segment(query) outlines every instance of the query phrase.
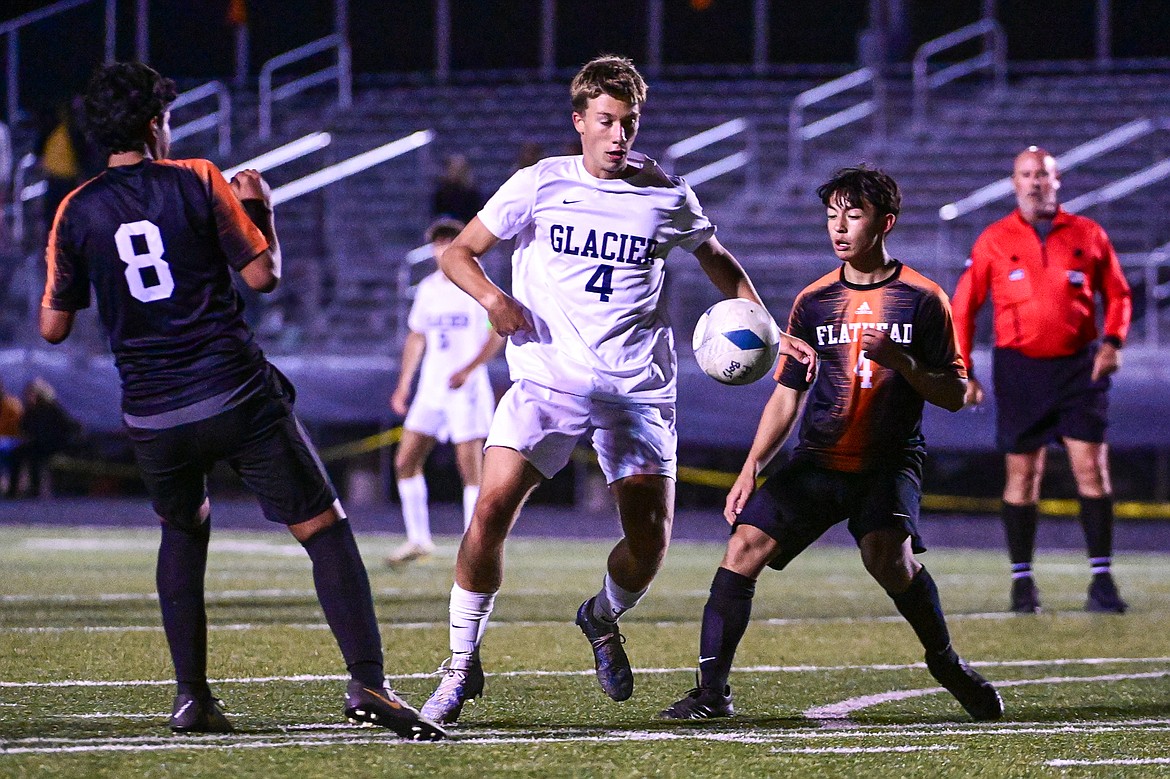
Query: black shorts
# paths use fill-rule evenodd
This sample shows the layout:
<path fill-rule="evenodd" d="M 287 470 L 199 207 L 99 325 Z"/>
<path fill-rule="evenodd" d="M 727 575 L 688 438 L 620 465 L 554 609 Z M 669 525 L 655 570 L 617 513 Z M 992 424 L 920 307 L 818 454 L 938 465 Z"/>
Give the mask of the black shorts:
<path fill-rule="evenodd" d="M 291 409 L 293 392 L 286 379 L 273 368 L 264 389 L 233 408 L 206 419 L 159 430 L 126 427 L 155 512 L 168 521 L 181 527 L 191 525 L 207 495 L 206 476 L 216 462 L 224 461 L 238 474 L 245 485 L 258 499 L 267 520 L 292 526 L 326 512 L 338 499 L 317 452 Z"/>
<path fill-rule="evenodd" d="M 1064 438 L 1096 443 L 1103 442 L 1107 425 L 1109 377 L 1093 382 L 1091 377 L 1098 346 L 1094 344 L 1071 356 L 1045 359 L 1029 358 L 1012 349 L 996 348 L 993 355 L 995 396 L 997 407 L 997 445 L 1004 453 L 1029 453 Z"/>
<path fill-rule="evenodd" d="M 779 555 L 769 563 L 770 567 L 781 570 L 836 523 L 847 519 L 849 531 L 857 542 L 870 532 L 888 528 L 903 529 L 911 539 L 913 552 L 925 552 L 917 528 L 921 495 L 920 469 L 911 466 L 898 470 L 861 473 L 850 473 L 821 468 L 807 461 L 799 460 L 784 467 L 765 482 L 747 502 L 735 525 L 749 525 L 760 529 L 780 544 Z"/>

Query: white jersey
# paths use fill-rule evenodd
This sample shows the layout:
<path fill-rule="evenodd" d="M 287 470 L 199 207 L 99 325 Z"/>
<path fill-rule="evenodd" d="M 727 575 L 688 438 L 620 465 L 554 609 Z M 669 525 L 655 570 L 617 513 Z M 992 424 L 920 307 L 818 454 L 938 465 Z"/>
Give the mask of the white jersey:
<path fill-rule="evenodd" d="M 481 351 L 490 334 L 490 326 L 486 311 L 472 298 L 454 284 L 439 270 L 427 276 L 419 283 L 407 322 L 409 330 L 425 335 L 426 343 L 415 398 L 431 403 L 442 403 L 446 396 L 455 391 L 449 388 L 450 376 L 470 363 Z M 480 365 L 468 378 L 465 387 L 469 389 L 476 384 L 490 384 L 486 366 Z"/>
<path fill-rule="evenodd" d="M 641 402 L 674 402 L 676 387 L 676 361 L 673 336 L 661 296 L 667 254 L 676 246 L 692 252 L 716 232 L 689 186 L 680 178 L 667 175 L 653 160 L 632 152 L 627 161 L 639 170 L 628 179 L 597 179 L 586 171 L 581 156 L 550 157 L 517 172 L 491 197 L 478 216 L 488 230 L 500 239 L 517 238 L 512 261 L 514 298 L 526 308 L 536 332 L 511 337 L 506 351 L 512 381 L 527 380 L 569 394 Z"/>

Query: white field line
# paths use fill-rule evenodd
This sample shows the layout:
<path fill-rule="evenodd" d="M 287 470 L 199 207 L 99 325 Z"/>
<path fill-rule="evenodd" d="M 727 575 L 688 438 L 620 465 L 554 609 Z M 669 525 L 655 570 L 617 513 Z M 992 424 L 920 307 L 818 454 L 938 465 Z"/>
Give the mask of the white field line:
<path fill-rule="evenodd" d="M 850 755 L 855 754 L 902 753 L 929 751 L 951 751 L 958 750 L 959 746 L 937 745 L 895 745 L 897 746 L 874 747 L 832 747 L 818 748 L 814 747 L 800 748 L 773 748 L 770 752 L 778 754 L 800 754 L 819 755 L 842 754 Z"/>
<path fill-rule="evenodd" d="M 925 663 L 885 664 L 818 666 L 805 665 L 793 666 L 760 665 L 735 668 L 737 673 L 818 673 L 892 671 L 924 669 Z M 1170 663 L 1170 657 L 1151 657 L 1147 658 L 1066 658 L 1046 660 L 993 661 L 971 664 L 980 668 L 1003 667 L 1089 666 L 1115 664 L 1147 664 Z M 172 685 L 174 680 L 75 680 L 0 681 L 0 688 L 65 687 L 119 687 Z M 348 680 L 348 676 L 340 674 L 300 674 L 256 677 L 228 677 L 210 680 L 216 684 L 260 684 L 278 682 L 319 682 Z M 1138 674 L 1096 677 L 1050 677 L 1039 680 L 1013 680 L 996 682 L 998 687 L 1018 686 L 1026 684 L 1056 683 L 1170 676 L 1168 670 Z M 594 676 L 594 669 L 562 671 L 531 669 L 485 673 L 488 678 Z M 900 696 L 888 700 L 917 697 L 944 691 L 940 686 L 922 689 L 897 691 L 879 694 Z M 635 668 L 636 673 L 654 675 L 695 672 L 692 666 L 675 668 Z M 417 672 L 402 674 L 387 674 L 391 680 L 433 678 L 436 672 Z M 848 715 L 834 716 L 830 714 L 814 716 L 806 712 L 805 716 L 814 719 L 837 719 Z M 846 706 L 852 702 L 881 696 L 861 696 L 831 706 Z M 876 704 L 867 703 L 856 708 L 863 708 Z"/>
<path fill-rule="evenodd" d="M 1170 765 L 1170 758 L 1161 757 L 1159 758 L 1136 758 L 1091 760 L 1079 759 L 1058 759 L 1046 761 L 1043 765 L 1054 767 L 1095 766 L 1126 766 L 1149 765 Z"/>
<path fill-rule="evenodd" d="M 809 709 L 802 713 L 805 718 L 817 720 L 827 720 L 848 718 L 854 712 L 884 703 L 914 698 L 947 691 L 942 687 L 925 688 L 906 690 L 895 690 L 879 694 L 860 696 L 835 703 Z M 1032 685 L 1122 681 L 1127 680 L 1161 678 L 1170 676 L 1170 670 L 1132 674 L 1115 674 L 1079 677 L 1047 677 L 1036 679 L 1020 679 L 995 682 L 998 688 Z"/>

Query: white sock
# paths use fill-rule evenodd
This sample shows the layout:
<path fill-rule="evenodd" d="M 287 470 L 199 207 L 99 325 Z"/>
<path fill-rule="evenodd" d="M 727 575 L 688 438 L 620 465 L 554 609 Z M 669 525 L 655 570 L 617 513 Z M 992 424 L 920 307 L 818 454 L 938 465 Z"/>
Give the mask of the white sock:
<path fill-rule="evenodd" d="M 464 531 L 470 526 L 476 502 L 480 489 L 478 485 L 470 485 L 463 488 L 463 509 Z"/>
<path fill-rule="evenodd" d="M 433 545 L 429 522 L 427 486 L 423 474 L 416 476 L 397 480 L 397 486 L 400 498 L 407 540 L 425 547 Z"/>
<path fill-rule="evenodd" d="M 453 583 L 449 604 L 450 624 L 450 647 L 453 655 L 471 655 L 477 651 L 482 641 L 494 603 L 496 593 L 478 593 L 465 590 Z"/>
<path fill-rule="evenodd" d="M 595 618 L 609 622 L 616 622 L 622 614 L 636 606 L 648 591 L 648 587 L 636 592 L 626 590 L 615 583 L 608 572 L 603 580 L 603 586 L 595 598 L 593 608 L 593 614 Z"/>

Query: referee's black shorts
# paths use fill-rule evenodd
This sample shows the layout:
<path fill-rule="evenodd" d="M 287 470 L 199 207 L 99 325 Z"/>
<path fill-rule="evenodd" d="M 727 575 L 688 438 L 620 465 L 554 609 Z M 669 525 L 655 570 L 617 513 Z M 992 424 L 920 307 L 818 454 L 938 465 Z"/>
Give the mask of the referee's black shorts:
<path fill-rule="evenodd" d="M 225 461 L 258 499 L 266 519 L 289 526 L 314 518 L 336 504 L 337 496 L 314 447 L 292 409 L 292 386 L 273 368 L 264 389 L 233 408 L 206 419 L 159 430 L 127 427 L 136 458 L 157 515 L 180 527 L 191 527 L 207 494 L 206 476 L 216 462 Z"/>
<path fill-rule="evenodd" d="M 870 532 L 887 528 L 902 529 L 911 538 L 913 551 L 919 553 L 926 551 L 917 528 L 921 495 L 920 468 L 910 463 L 901 469 L 851 473 L 822 468 L 804 460 L 796 460 L 775 473 L 750 498 L 734 525 L 752 525 L 779 542 L 779 554 L 768 566 L 781 570 L 836 523 L 848 520 L 848 528 L 857 543 Z"/>
<path fill-rule="evenodd" d="M 1093 344 L 1070 356 L 1044 359 L 1030 358 L 1012 349 L 996 348 L 993 355 L 994 386 L 997 409 L 997 446 L 1005 453 L 1030 453 L 1058 440 L 1068 438 L 1093 443 L 1103 443 L 1107 424 L 1109 377 L 1092 382 L 1092 371 L 1098 345 Z"/>

